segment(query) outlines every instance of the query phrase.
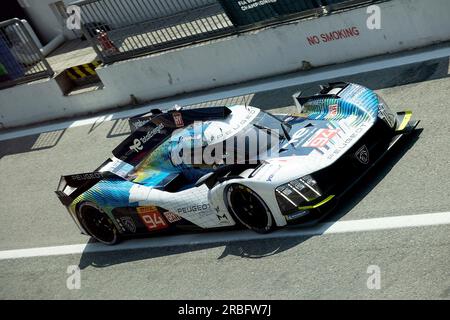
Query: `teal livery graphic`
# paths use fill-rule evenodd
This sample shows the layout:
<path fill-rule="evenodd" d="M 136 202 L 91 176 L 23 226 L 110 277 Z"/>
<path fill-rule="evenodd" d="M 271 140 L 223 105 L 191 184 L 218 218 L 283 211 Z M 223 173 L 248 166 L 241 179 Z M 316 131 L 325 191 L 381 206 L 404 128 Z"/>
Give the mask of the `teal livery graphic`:
<path fill-rule="evenodd" d="M 343 83 L 330 83 L 313 96 L 293 95 L 298 112 L 294 114 L 276 116 L 251 106 L 239 105 L 191 109 L 178 107 L 168 111 L 154 110 L 130 119 L 131 134 L 112 151 L 113 156 L 93 172 L 62 176 L 56 194 L 82 232 L 106 244 L 113 244 L 122 239 L 144 234 L 175 232 L 181 230 L 193 230 L 246 227 L 262 234 L 287 225 L 306 225 L 315 223 L 332 211 L 341 196 L 357 181 L 403 137 L 414 131 L 419 121 L 411 121 L 412 113 L 408 111 L 393 113 L 383 99 L 371 90 L 357 84 Z"/>

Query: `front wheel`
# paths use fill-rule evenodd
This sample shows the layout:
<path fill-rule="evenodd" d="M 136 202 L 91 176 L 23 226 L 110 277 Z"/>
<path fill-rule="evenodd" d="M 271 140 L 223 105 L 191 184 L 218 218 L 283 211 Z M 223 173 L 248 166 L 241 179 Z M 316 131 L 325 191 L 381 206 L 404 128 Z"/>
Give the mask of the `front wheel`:
<path fill-rule="evenodd" d="M 79 219 L 82 225 L 87 232 L 94 238 L 100 242 L 109 245 L 115 244 L 119 242 L 119 233 L 113 222 L 108 215 L 93 203 L 85 202 L 80 205 L 78 209 L 78 213 Z"/>
<path fill-rule="evenodd" d="M 261 197 L 248 187 L 238 184 L 232 184 L 225 190 L 225 197 L 227 206 L 229 210 L 241 224 L 254 231 L 260 233 L 267 233 L 271 231 L 275 228 L 274 220 L 270 211 L 270 210 Z"/>

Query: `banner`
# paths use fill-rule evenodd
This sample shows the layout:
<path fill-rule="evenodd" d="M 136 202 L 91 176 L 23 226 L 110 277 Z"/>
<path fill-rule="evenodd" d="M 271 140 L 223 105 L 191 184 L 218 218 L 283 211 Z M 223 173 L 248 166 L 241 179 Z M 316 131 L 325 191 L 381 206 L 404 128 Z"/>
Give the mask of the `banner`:
<path fill-rule="evenodd" d="M 235 26 L 243 26 L 285 15 L 296 13 L 320 7 L 328 1 L 320 0 L 219 0 L 226 13 Z"/>

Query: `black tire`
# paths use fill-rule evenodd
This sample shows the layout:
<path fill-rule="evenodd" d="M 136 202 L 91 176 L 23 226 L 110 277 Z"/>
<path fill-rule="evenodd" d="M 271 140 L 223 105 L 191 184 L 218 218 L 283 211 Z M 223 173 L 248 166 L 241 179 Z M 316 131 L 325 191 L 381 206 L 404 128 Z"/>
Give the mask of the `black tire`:
<path fill-rule="evenodd" d="M 119 232 L 110 217 L 94 204 L 89 202 L 83 202 L 78 208 L 78 214 L 79 220 L 83 227 L 89 234 L 91 236 L 100 242 L 109 245 L 113 245 L 119 242 L 120 240 Z"/>
<path fill-rule="evenodd" d="M 268 233 L 275 228 L 275 223 L 272 215 L 268 207 L 259 195 L 249 188 L 240 184 L 230 184 L 225 191 L 225 199 L 228 209 L 241 224 L 258 233 Z"/>

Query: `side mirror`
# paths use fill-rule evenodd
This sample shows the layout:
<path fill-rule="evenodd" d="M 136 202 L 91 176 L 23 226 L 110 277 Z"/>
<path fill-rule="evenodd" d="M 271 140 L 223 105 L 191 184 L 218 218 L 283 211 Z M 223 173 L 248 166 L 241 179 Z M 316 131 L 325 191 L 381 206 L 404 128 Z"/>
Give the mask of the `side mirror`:
<path fill-rule="evenodd" d="M 204 184 L 210 189 L 213 187 L 216 181 L 216 176 L 215 172 L 211 172 L 209 173 L 208 173 L 199 178 L 197 182 L 195 183 L 195 187 L 199 187 Z"/>

